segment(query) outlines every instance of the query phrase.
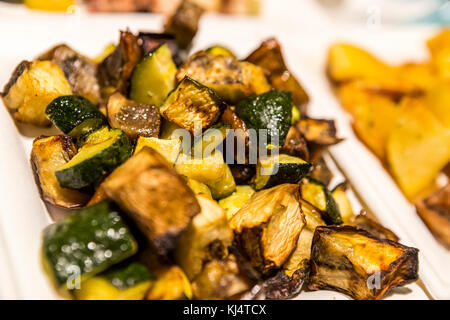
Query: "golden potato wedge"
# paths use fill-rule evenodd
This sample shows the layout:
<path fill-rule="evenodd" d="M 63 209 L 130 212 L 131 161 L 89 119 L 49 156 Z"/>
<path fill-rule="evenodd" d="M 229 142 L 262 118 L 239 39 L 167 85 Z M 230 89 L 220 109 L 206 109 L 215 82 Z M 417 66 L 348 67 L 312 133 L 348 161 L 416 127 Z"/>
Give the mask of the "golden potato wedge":
<path fill-rule="evenodd" d="M 448 80 L 450 79 L 450 29 L 446 29 L 441 32 L 432 38 L 427 41 L 427 45 L 431 53 L 432 59 L 431 63 L 435 71 L 441 79 Z"/>
<path fill-rule="evenodd" d="M 387 140 L 387 157 L 389 166 L 400 187 L 408 198 L 412 200 L 422 191 L 431 185 L 435 180 L 437 175 L 450 160 L 450 130 L 445 128 L 429 109 L 424 104 L 424 99 L 412 98 L 405 98 L 402 102 L 402 108 L 404 111 L 399 117 Z"/>
<path fill-rule="evenodd" d="M 338 83 L 363 78 L 381 79 L 386 77 L 386 73 L 391 73 L 391 68 L 375 57 L 366 51 L 353 45 L 344 43 L 336 43 L 331 46 L 328 52 L 328 61 L 327 70 L 328 74 L 333 81 Z"/>
<path fill-rule="evenodd" d="M 353 129 L 358 136 L 383 162 L 385 158 L 385 154 L 386 144 L 391 131 L 395 125 L 397 119 L 400 114 L 398 104 L 393 101 L 389 96 L 377 94 L 375 91 L 365 89 L 358 83 L 349 83 L 341 86 L 338 90 L 338 95 L 342 105 L 352 116 L 353 120 Z"/>
<path fill-rule="evenodd" d="M 50 102 L 59 96 L 72 94 L 70 85 L 60 67 L 52 61 L 36 61 L 30 62 L 26 61 L 22 61 L 15 69 L 9 81 L 4 87 L 2 95 L 3 101 L 6 107 L 14 114 L 14 118 L 19 121 L 43 127 L 50 126 L 51 122 L 47 117 L 45 113 L 45 109 Z"/>
<path fill-rule="evenodd" d="M 398 66 L 392 66 L 384 63 L 366 51 L 350 44 L 338 44 L 333 45 L 329 50 L 328 57 L 328 74 L 332 81 L 336 83 L 342 83 L 356 80 L 362 83 L 366 88 L 380 92 L 398 96 L 406 94 L 413 94 L 422 93 L 432 85 L 434 78 L 431 66 L 427 63 L 409 63 Z"/>
<path fill-rule="evenodd" d="M 450 128 L 450 83 L 442 81 L 443 82 L 436 82 L 427 92 L 425 99 L 425 103 L 427 107 L 441 122 L 446 128 Z"/>

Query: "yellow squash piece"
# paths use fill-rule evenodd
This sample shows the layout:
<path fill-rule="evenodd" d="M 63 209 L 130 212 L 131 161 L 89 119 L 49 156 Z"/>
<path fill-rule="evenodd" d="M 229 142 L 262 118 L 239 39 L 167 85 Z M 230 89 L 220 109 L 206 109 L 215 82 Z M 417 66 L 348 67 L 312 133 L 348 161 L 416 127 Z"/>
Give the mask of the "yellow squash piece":
<path fill-rule="evenodd" d="M 205 184 L 208 185 L 215 183 L 224 176 L 226 172 L 227 164 L 224 162 L 222 154 L 219 152 L 214 152 L 209 156 L 205 156 L 200 159 L 192 157 L 184 153 L 180 153 L 175 165 L 176 171 L 180 174 L 196 180 Z"/>
<path fill-rule="evenodd" d="M 203 194 L 203 195 L 208 197 L 208 198 L 212 199 L 211 191 L 207 185 L 198 181 L 197 180 L 186 177 L 186 180 L 188 185 L 192 190 L 195 194 Z"/>
<path fill-rule="evenodd" d="M 87 280 L 82 283 L 80 290 L 75 291 L 75 295 L 78 300 L 142 300 L 151 285 L 151 281 L 146 281 L 138 284 L 132 288 L 121 290 L 112 285 L 111 282 L 106 279 L 99 277 L 95 277 Z"/>
<path fill-rule="evenodd" d="M 153 137 L 144 137 L 140 136 L 137 141 L 134 154 L 138 153 L 144 146 L 150 147 L 154 149 L 160 153 L 170 164 L 174 164 L 177 158 L 180 151 L 181 143 L 180 139 L 160 139 Z"/>
<path fill-rule="evenodd" d="M 146 299 L 149 300 L 177 300 L 192 299 L 192 288 L 190 282 L 181 268 L 177 266 L 169 266 L 156 271 L 157 279 L 153 283 L 150 289 L 147 294 Z"/>
<path fill-rule="evenodd" d="M 239 211 L 247 200 L 251 198 L 255 191 L 252 187 L 245 185 L 241 186 L 236 186 L 236 191 L 228 197 L 219 200 L 219 204 L 226 212 L 228 220 L 233 217 L 235 213 Z"/>

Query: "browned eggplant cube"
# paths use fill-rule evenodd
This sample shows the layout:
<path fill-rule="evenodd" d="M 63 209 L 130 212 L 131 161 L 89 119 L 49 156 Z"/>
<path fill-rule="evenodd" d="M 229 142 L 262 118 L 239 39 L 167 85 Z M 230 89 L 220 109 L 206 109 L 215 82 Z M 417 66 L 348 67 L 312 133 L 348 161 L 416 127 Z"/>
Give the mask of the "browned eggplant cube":
<path fill-rule="evenodd" d="M 235 234 L 235 242 L 238 249 L 244 258 L 248 260 L 251 266 L 256 270 L 263 274 L 269 274 L 275 269 L 280 268 L 287 260 L 295 248 L 300 234 L 306 222 L 299 204 L 298 185 L 292 184 L 282 184 L 275 187 L 255 193 L 252 197 L 232 218 L 229 223 Z"/>
<path fill-rule="evenodd" d="M 164 255 L 174 248 L 179 236 L 186 228 L 196 214 L 200 212 L 200 207 L 193 192 L 187 185 L 182 176 L 178 175 L 165 158 L 152 148 L 144 147 L 141 151 L 134 155 L 118 168 L 102 183 L 102 187 L 107 196 L 114 200 L 137 224 L 141 231 L 145 234 L 159 254 Z"/>
<path fill-rule="evenodd" d="M 418 250 L 390 240 L 381 240 L 360 229 L 350 226 L 318 226 L 315 231 L 311 248 L 311 266 L 309 282 L 309 290 L 334 290 L 348 295 L 355 299 L 366 300 L 380 299 L 388 293 L 390 289 L 416 281 L 418 277 Z"/>

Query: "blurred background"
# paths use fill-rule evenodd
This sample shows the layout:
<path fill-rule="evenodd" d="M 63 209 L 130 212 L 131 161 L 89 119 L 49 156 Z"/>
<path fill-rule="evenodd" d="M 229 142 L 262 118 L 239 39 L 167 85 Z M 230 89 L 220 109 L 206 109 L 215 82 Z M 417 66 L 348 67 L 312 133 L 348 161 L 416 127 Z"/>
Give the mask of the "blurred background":
<path fill-rule="evenodd" d="M 419 23 L 450 24 L 450 0 L 300 0 L 194 0 L 208 11 L 231 15 L 266 16 L 277 15 L 286 19 L 299 19 L 310 18 L 310 13 L 316 11 L 320 12 L 334 19 L 343 20 L 347 22 L 361 22 L 374 25 L 382 23 Z M 5 14 L 9 10 L 24 7 L 34 10 L 40 10 L 73 13 L 80 10 L 96 13 L 148 12 L 169 14 L 175 10 L 181 0 L 22 0 L 0 0 L 0 12 Z M 303 12 L 308 12 L 308 18 Z"/>

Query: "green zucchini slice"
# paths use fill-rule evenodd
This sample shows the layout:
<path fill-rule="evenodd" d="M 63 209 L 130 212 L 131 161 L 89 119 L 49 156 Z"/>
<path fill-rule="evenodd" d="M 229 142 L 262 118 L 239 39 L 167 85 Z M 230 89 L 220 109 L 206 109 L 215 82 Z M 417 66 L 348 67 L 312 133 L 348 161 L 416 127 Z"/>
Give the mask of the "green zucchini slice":
<path fill-rule="evenodd" d="M 253 188 L 249 186 L 244 185 L 242 186 L 236 186 L 235 192 L 229 196 L 218 201 L 219 204 L 226 212 L 228 220 L 232 218 L 236 212 L 238 212 L 243 206 L 246 201 L 251 198 L 251 196 L 256 192 Z"/>
<path fill-rule="evenodd" d="M 193 144 L 192 151 L 195 157 L 199 157 L 205 154 L 209 155 L 214 150 L 222 144 L 226 137 L 228 132 L 227 130 L 232 128 L 230 125 L 220 123 L 215 125 L 214 125 L 203 133 Z"/>
<path fill-rule="evenodd" d="M 236 184 L 234 178 L 230 169 L 228 165 L 226 165 L 224 174 L 218 181 L 209 184 L 209 187 L 211 191 L 211 193 L 214 199 L 220 199 L 228 196 L 234 192 L 236 188 Z"/>
<path fill-rule="evenodd" d="M 43 232 L 43 242 L 42 249 L 44 269 L 48 272 L 58 288 L 73 288 L 77 285 L 76 281 L 83 281 L 134 254 L 137 250 L 137 244 L 133 236 L 117 211 L 113 208 L 111 203 L 104 201 L 92 206 L 78 210 L 59 221 L 45 228 Z"/>
<path fill-rule="evenodd" d="M 198 194 L 202 194 L 212 199 L 212 195 L 210 190 L 208 186 L 207 185 L 196 180 L 191 178 L 185 177 L 186 179 L 187 184 L 196 195 Z"/>
<path fill-rule="evenodd" d="M 201 159 L 195 158 L 185 153 L 180 153 L 178 158 L 175 164 L 175 168 L 178 173 L 185 176 L 196 180 L 205 184 L 209 186 L 214 183 L 221 179 L 225 174 L 227 165 L 224 160 L 222 155 L 219 151 L 215 151 L 210 155 L 206 157 L 202 157 Z"/>
<path fill-rule="evenodd" d="M 333 224 L 338 225 L 343 223 L 339 208 L 331 193 L 326 186 L 322 183 L 318 181 L 308 178 L 305 182 L 301 184 L 301 197 L 321 211 L 322 217 L 324 221 L 328 224 Z"/>
<path fill-rule="evenodd" d="M 283 145 L 291 124 L 292 116 L 292 105 L 293 107 L 291 92 L 275 90 L 272 90 L 261 94 L 251 96 L 246 99 L 239 102 L 236 106 L 235 111 L 239 118 L 243 120 L 248 127 L 254 129 L 258 132 L 261 130 L 267 130 L 267 136 L 268 142 L 273 144 L 274 137 L 278 136 L 279 145 Z"/>
<path fill-rule="evenodd" d="M 216 95 L 214 91 L 198 82 L 186 76 L 169 95 L 160 108 L 161 114 L 168 120 L 193 133 L 200 128 L 194 127 L 197 122 L 201 125 L 201 129 L 207 128 L 217 121 L 222 111 L 225 107 L 224 102 Z"/>
<path fill-rule="evenodd" d="M 256 173 L 254 184 L 255 189 L 258 190 L 265 188 L 269 188 L 277 185 L 287 183 L 296 184 L 310 171 L 311 164 L 297 157 L 290 156 L 285 154 L 267 156 L 265 159 L 260 159 L 257 164 Z"/>
<path fill-rule="evenodd" d="M 348 189 L 348 184 L 345 182 L 338 184 L 332 191 L 331 194 L 339 209 L 343 222 L 347 224 L 351 222 L 354 217 L 354 214 L 352 206 L 350 201 L 346 193 L 347 187 Z"/>
<path fill-rule="evenodd" d="M 92 185 L 100 181 L 103 177 L 109 173 L 131 156 L 133 148 L 125 133 L 118 129 L 109 129 L 105 127 L 93 133 L 88 136 L 84 145 L 80 148 L 78 152 L 71 160 L 60 167 L 55 174 L 61 186 L 66 188 L 79 189 Z"/>
<path fill-rule="evenodd" d="M 83 282 L 79 290 L 74 290 L 73 292 L 77 300 L 142 300 L 151 285 L 151 281 L 154 277 L 147 267 L 138 263 L 131 263 L 131 264 L 108 270 Z"/>
<path fill-rule="evenodd" d="M 221 151 L 215 150 L 209 155 L 200 158 L 196 158 L 190 155 L 181 152 L 174 167 L 178 173 L 187 177 L 198 181 L 208 186 L 214 199 L 219 199 L 227 196 L 234 192 L 236 185 L 234 178 L 230 169 L 224 160 Z"/>
<path fill-rule="evenodd" d="M 166 44 L 163 44 L 151 52 L 136 65 L 131 78 L 130 99 L 140 102 L 160 107 L 169 92 L 172 91 L 175 85 L 175 81 L 176 67 L 172 59 L 172 55 L 169 48 Z"/>
<path fill-rule="evenodd" d="M 101 113 L 99 109 L 86 98 L 76 95 L 65 95 L 67 96 L 62 96 L 55 99 L 48 105 L 45 112 L 48 117 L 55 125 L 58 128 L 64 133 L 76 138 L 95 130 L 107 123 L 105 116 Z"/>

